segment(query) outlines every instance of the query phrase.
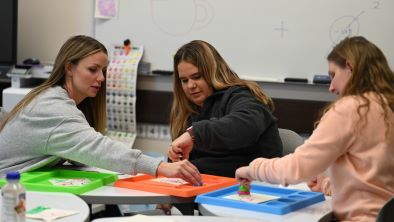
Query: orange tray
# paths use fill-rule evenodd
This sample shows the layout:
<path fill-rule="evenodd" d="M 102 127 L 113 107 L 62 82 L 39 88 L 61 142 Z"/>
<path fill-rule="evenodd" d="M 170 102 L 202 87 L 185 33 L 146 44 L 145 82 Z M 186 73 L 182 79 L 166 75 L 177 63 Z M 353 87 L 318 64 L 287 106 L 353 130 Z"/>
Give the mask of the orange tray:
<path fill-rule="evenodd" d="M 237 181 L 233 178 L 224 177 L 204 174 L 201 174 L 202 178 L 203 186 L 195 186 L 188 184 L 172 184 L 153 180 L 160 178 L 166 178 L 164 177 L 155 177 L 148 175 L 142 175 L 129 178 L 121 179 L 117 180 L 114 185 L 117 187 L 119 187 L 140 190 L 144 191 L 157 193 L 183 197 L 191 197 L 219 189 L 237 184 Z"/>

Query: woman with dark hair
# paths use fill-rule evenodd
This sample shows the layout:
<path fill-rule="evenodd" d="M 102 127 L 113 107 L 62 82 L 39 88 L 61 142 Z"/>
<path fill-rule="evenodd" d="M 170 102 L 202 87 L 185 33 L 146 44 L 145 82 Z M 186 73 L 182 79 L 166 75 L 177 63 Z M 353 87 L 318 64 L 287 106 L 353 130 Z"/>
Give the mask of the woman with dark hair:
<path fill-rule="evenodd" d="M 170 124 L 171 133 L 173 140 L 168 152 L 169 158 L 173 161 L 178 161 L 181 157 L 189 160 L 198 168 L 201 173 L 224 176 L 233 177 L 237 168 L 246 164 L 258 157 L 272 158 L 282 156 L 282 145 L 277 126 L 276 120 L 272 114 L 273 104 L 271 99 L 261 88 L 257 83 L 240 79 L 236 73 L 231 69 L 213 46 L 204 41 L 196 40 L 182 46 L 176 53 L 174 57 L 174 93 Z"/>

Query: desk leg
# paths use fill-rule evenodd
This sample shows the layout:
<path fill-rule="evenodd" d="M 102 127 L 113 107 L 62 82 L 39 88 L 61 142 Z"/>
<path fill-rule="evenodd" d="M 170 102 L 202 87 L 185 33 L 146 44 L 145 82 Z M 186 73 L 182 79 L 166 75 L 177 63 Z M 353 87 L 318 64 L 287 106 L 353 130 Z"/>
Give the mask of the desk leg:
<path fill-rule="evenodd" d="M 185 204 L 181 203 L 183 204 L 172 204 L 184 215 L 194 215 L 194 210 L 198 208 L 195 208 L 195 204 L 193 203 L 183 203 Z"/>
<path fill-rule="evenodd" d="M 91 219 L 93 215 L 92 212 L 92 204 L 88 204 L 89 212 L 89 218 Z"/>
<path fill-rule="evenodd" d="M 98 212 L 94 214 L 92 212 L 92 204 L 88 204 L 90 211 L 90 218 L 91 220 L 104 217 L 121 217 L 122 215 L 118 206 L 119 205 L 105 205 L 105 210 L 103 211 Z"/>
<path fill-rule="evenodd" d="M 122 213 L 121 213 L 119 208 L 118 205 L 107 205 L 109 204 L 105 205 L 105 213 L 104 211 L 105 216 L 112 217 L 117 217 L 122 216 Z"/>

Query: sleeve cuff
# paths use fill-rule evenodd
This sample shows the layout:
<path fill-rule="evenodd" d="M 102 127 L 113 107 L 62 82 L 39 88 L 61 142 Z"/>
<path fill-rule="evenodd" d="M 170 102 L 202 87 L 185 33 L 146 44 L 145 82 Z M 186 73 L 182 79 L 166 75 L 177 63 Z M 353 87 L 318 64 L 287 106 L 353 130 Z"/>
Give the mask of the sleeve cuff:
<path fill-rule="evenodd" d="M 321 185 L 322 191 L 326 196 L 330 196 L 332 195 L 331 192 L 330 183 L 330 179 L 329 177 L 325 177 L 323 180 Z"/>
<path fill-rule="evenodd" d="M 137 160 L 135 170 L 132 174 L 142 173 L 147 174 L 154 176 L 156 176 L 157 169 L 159 165 L 162 161 L 160 159 L 147 156 L 148 155 L 141 154 Z"/>

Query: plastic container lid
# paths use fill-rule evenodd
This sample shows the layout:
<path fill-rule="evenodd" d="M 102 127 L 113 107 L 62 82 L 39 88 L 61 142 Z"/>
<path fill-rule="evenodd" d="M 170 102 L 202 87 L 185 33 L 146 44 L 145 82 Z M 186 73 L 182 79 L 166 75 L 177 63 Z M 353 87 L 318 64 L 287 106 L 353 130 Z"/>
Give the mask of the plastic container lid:
<path fill-rule="evenodd" d="M 9 180 L 18 180 L 20 179 L 20 175 L 19 172 L 8 172 L 6 175 L 6 179 Z"/>

